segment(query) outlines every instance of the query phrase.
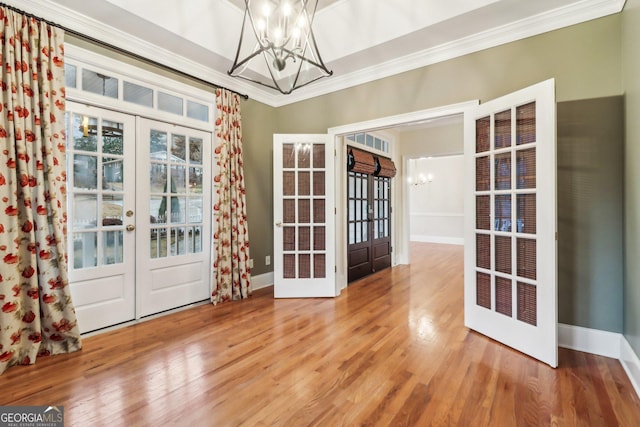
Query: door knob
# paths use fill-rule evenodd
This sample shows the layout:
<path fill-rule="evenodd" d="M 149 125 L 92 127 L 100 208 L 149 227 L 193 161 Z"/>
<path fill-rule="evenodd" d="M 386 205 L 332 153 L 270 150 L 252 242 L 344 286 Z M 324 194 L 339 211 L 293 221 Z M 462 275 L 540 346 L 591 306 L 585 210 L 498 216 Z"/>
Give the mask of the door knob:
<path fill-rule="evenodd" d="M 135 226 L 132 224 L 130 224 L 126 226 L 126 229 L 127 231 L 131 231 L 135 230 Z"/>
<path fill-rule="evenodd" d="M 275 225 L 278 227 L 282 227 L 282 222 L 277 222 Z"/>

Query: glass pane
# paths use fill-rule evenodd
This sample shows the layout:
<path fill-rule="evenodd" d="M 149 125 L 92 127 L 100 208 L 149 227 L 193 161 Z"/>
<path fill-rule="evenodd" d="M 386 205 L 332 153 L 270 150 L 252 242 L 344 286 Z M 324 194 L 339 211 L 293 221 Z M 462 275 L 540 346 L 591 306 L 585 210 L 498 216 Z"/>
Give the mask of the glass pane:
<path fill-rule="evenodd" d="M 175 193 L 182 194 L 186 193 L 186 169 L 184 166 L 172 165 L 171 168 L 171 193 Z"/>
<path fill-rule="evenodd" d="M 153 106 L 153 90 L 149 88 L 142 86 L 127 81 L 123 81 L 123 97 L 124 101 L 125 101 L 152 108 Z"/>
<path fill-rule="evenodd" d="M 476 229 L 489 230 L 490 228 L 490 196 L 486 195 L 484 196 L 476 196 Z"/>
<path fill-rule="evenodd" d="M 96 194 L 77 194 L 74 196 L 73 211 L 73 229 L 81 229 L 94 228 L 97 226 L 98 214 L 98 199 Z"/>
<path fill-rule="evenodd" d="M 296 256 L 293 254 L 283 254 L 283 278 L 296 278 Z"/>
<path fill-rule="evenodd" d="M 160 228 L 156 229 L 150 229 L 150 256 L 152 259 L 157 258 L 163 258 L 167 256 L 167 239 L 166 241 L 167 234 L 167 230 L 164 228 Z"/>
<path fill-rule="evenodd" d="M 97 142 L 98 122 L 97 118 L 84 116 L 73 115 L 72 131 L 73 133 L 73 149 L 78 150 L 93 152 L 96 152 L 98 144 Z"/>
<path fill-rule="evenodd" d="M 537 276 L 537 256 L 536 251 L 537 245 L 537 241 L 532 239 L 517 239 L 517 272 L 518 276 L 535 280 Z"/>
<path fill-rule="evenodd" d="M 283 199 L 283 222 L 289 224 L 296 223 L 296 207 L 295 200 L 289 199 Z"/>
<path fill-rule="evenodd" d="M 171 162 L 186 162 L 186 137 L 183 135 L 178 135 L 172 134 L 171 143 L 171 155 L 172 153 Z"/>
<path fill-rule="evenodd" d="M 495 310 L 499 313 L 503 314 L 510 317 L 512 316 L 512 289 L 511 280 L 500 277 L 495 277 Z"/>
<path fill-rule="evenodd" d="M 356 135 L 356 142 L 360 144 L 364 144 L 365 142 L 365 134 L 361 133 L 357 134 Z"/>
<path fill-rule="evenodd" d="M 298 202 L 298 223 L 311 223 L 311 204 L 309 199 L 300 199 Z"/>
<path fill-rule="evenodd" d="M 167 222 L 166 203 L 163 203 L 166 197 L 154 196 L 150 196 L 150 222 L 153 224 L 163 224 Z"/>
<path fill-rule="evenodd" d="M 158 92 L 158 110 L 164 111 L 182 116 L 183 114 L 183 99 L 179 97 L 168 94 L 162 92 Z"/>
<path fill-rule="evenodd" d="M 94 72 L 83 68 L 82 73 L 82 89 L 89 92 L 117 99 L 118 97 L 118 79 L 99 73 Z"/>
<path fill-rule="evenodd" d="M 103 190 L 112 191 L 123 191 L 124 162 L 122 158 L 103 158 L 102 167 L 102 184 Z"/>
<path fill-rule="evenodd" d="M 325 196 L 325 172 L 321 171 L 313 172 L 313 195 L 318 196 Z"/>
<path fill-rule="evenodd" d="M 508 190 L 512 188 L 511 183 L 511 153 L 507 153 L 503 154 L 495 155 L 495 190 Z"/>
<path fill-rule="evenodd" d="M 75 154 L 73 159 L 74 181 L 74 189 L 93 190 L 97 190 L 97 164 L 98 160 L 96 156 L 82 155 Z"/>
<path fill-rule="evenodd" d="M 123 263 L 124 256 L 123 241 L 123 230 L 117 230 L 115 231 L 109 231 L 103 232 L 103 264 L 106 265 L 119 264 Z"/>
<path fill-rule="evenodd" d="M 517 170 L 516 169 L 517 177 L 517 189 L 534 189 L 536 186 L 536 148 L 529 148 L 531 149 L 520 150 L 516 152 Z"/>
<path fill-rule="evenodd" d="M 202 159 L 203 141 L 201 138 L 197 138 L 189 137 L 189 159 L 192 164 L 202 164 Z"/>
<path fill-rule="evenodd" d="M 517 138 L 517 143 L 518 145 L 536 142 L 536 102 L 531 102 L 531 103 L 517 107 L 516 112 L 517 128 L 516 126 Z"/>
<path fill-rule="evenodd" d="M 491 309 L 491 276 L 485 273 L 477 272 L 476 275 L 476 304 L 485 308 Z"/>
<path fill-rule="evenodd" d="M 355 223 L 349 223 L 349 234 L 348 238 L 349 244 L 353 244 L 357 242 L 355 240 L 356 238 L 355 231 L 356 225 Z"/>
<path fill-rule="evenodd" d="M 294 251 L 296 247 L 296 238 L 295 227 L 283 227 L 283 251 Z"/>
<path fill-rule="evenodd" d="M 325 221 L 325 200 L 323 199 L 315 199 L 313 202 L 313 213 L 314 223 L 324 223 Z"/>
<path fill-rule="evenodd" d="M 310 239 L 311 241 L 311 231 L 310 227 L 299 227 L 298 232 L 298 250 L 302 251 L 306 251 L 310 250 L 311 246 Z"/>
<path fill-rule="evenodd" d="M 309 144 L 300 144 L 296 145 L 298 156 L 298 168 L 310 168 L 311 155 L 310 148 L 311 148 Z"/>
<path fill-rule="evenodd" d="M 189 228 L 190 232 L 189 241 L 189 253 L 198 253 L 202 252 L 202 226 L 193 227 Z"/>
<path fill-rule="evenodd" d="M 511 146 L 511 110 L 508 110 L 495 114 L 494 119 L 495 120 L 494 124 L 495 142 L 495 149 L 505 148 Z"/>
<path fill-rule="evenodd" d="M 517 195 L 517 231 L 521 233 L 536 234 L 536 194 Z"/>
<path fill-rule="evenodd" d="M 123 224 L 123 207 L 124 201 L 122 195 L 116 195 L 107 194 L 103 195 L 102 208 L 102 226 L 119 226 Z"/>
<path fill-rule="evenodd" d="M 356 219 L 356 215 L 355 200 L 351 199 L 350 201 L 349 199 L 348 214 L 348 219 L 349 221 L 353 221 Z"/>
<path fill-rule="evenodd" d="M 324 254 L 315 254 L 314 257 L 314 278 L 325 278 L 326 276 L 326 255 Z"/>
<path fill-rule="evenodd" d="M 495 269 L 500 272 L 508 274 L 511 274 L 512 270 L 512 240 L 510 237 L 500 236 L 495 236 Z"/>
<path fill-rule="evenodd" d="M 123 128 L 125 126 L 121 123 L 106 121 L 102 121 L 102 149 L 103 153 L 108 154 L 123 155 Z"/>
<path fill-rule="evenodd" d="M 512 228 L 512 206 L 511 195 L 495 195 L 495 230 L 497 231 L 510 232 Z"/>
<path fill-rule="evenodd" d="M 203 169 L 199 167 L 189 167 L 189 194 L 202 194 L 203 188 Z"/>
<path fill-rule="evenodd" d="M 171 223 L 176 224 L 182 224 L 186 222 L 186 198 L 182 197 L 171 197 L 171 206 L 170 211 L 171 219 Z M 166 196 L 162 201 L 166 201 Z"/>
<path fill-rule="evenodd" d="M 288 196 L 296 195 L 295 194 L 295 172 L 285 172 L 287 171 L 283 172 L 283 195 Z"/>
<path fill-rule="evenodd" d="M 283 168 L 295 168 L 295 148 L 294 144 L 283 144 L 282 150 L 283 158 Z"/>
<path fill-rule="evenodd" d="M 325 227 L 321 226 L 322 227 L 314 227 L 314 238 L 313 249 L 317 251 L 324 251 L 326 248 L 326 236 Z"/>
<path fill-rule="evenodd" d="M 158 160 L 167 161 L 167 148 L 168 138 L 167 133 L 160 131 L 154 130 L 150 130 L 150 158 L 153 160 Z"/>
<path fill-rule="evenodd" d="M 325 166 L 325 148 L 324 144 L 314 144 L 313 147 L 313 167 L 316 168 L 324 168 Z"/>
<path fill-rule="evenodd" d="M 66 62 L 65 62 L 64 66 L 65 78 L 65 83 L 66 87 L 71 88 L 76 88 L 77 82 L 77 67 Z"/>
<path fill-rule="evenodd" d="M 299 266 L 298 264 L 299 272 L 299 277 L 302 278 L 310 278 L 311 276 L 310 254 L 300 254 L 299 257 Z"/>
<path fill-rule="evenodd" d="M 210 121 L 209 120 L 209 106 L 187 100 L 187 117 L 206 122 Z"/>
<path fill-rule="evenodd" d="M 308 172 L 298 172 L 298 195 L 310 195 L 311 187 L 310 177 L 310 173 Z"/>
<path fill-rule="evenodd" d="M 374 143 L 374 148 L 378 150 L 382 150 L 382 142 L 379 138 L 375 138 Z"/>
<path fill-rule="evenodd" d="M 189 215 L 189 223 L 193 224 L 196 223 L 201 223 L 203 220 L 203 199 L 200 197 L 192 197 L 188 199 L 189 201 L 188 211 Z"/>
<path fill-rule="evenodd" d="M 480 234 L 476 234 L 476 266 L 480 268 L 489 269 L 491 268 L 491 240 L 490 235 Z"/>
<path fill-rule="evenodd" d="M 92 267 L 97 267 L 97 232 L 88 232 L 86 233 L 74 233 L 73 237 L 74 251 L 74 268 L 77 269 Z"/>
<path fill-rule="evenodd" d="M 532 325 L 537 325 L 537 301 L 536 296 L 537 290 L 534 285 L 518 282 L 517 285 L 517 316 L 518 320 L 528 323 Z"/>
<path fill-rule="evenodd" d="M 490 149 L 490 117 L 485 117 L 480 119 L 476 120 L 476 153 L 479 153 L 487 151 Z"/>
<path fill-rule="evenodd" d="M 350 198 L 354 198 L 355 196 L 355 176 L 351 173 L 349 173 L 348 182 L 348 197 Z"/>
<path fill-rule="evenodd" d="M 490 159 L 487 155 L 486 157 L 482 157 L 476 158 L 476 191 L 486 191 L 490 190 Z"/>
<path fill-rule="evenodd" d="M 186 237 L 185 228 L 180 227 L 178 228 L 172 228 L 171 233 L 170 252 L 172 256 L 181 255 L 186 254 Z"/>
<path fill-rule="evenodd" d="M 153 193 L 163 193 L 167 191 L 167 166 L 163 164 L 152 163 L 150 167 L 150 191 Z"/>
<path fill-rule="evenodd" d="M 374 145 L 374 138 L 372 135 L 366 134 L 365 139 L 366 137 L 366 145 L 369 147 L 373 147 Z"/>

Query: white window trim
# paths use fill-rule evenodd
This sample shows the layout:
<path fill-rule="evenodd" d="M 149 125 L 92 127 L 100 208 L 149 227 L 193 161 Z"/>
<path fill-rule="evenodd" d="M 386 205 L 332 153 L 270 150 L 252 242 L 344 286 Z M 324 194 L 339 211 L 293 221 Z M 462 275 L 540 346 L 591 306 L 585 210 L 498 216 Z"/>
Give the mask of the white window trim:
<path fill-rule="evenodd" d="M 76 77 L 77 81 L 76 88 L 66 87 L 66 96 L 68 100 L 114 110 L 151 119 L 212 132 L 214 127 L 215 113 L 215 95 L 213 87 L 210 92 L 129 64 L 65 42 L 65 61 L 69 64 L 77 67 Z M 118 79 L 118 99 L 80 90 L 81 72 L 84 68 L 96 72 L 107 74 Z M 154 90 L 154 108 L 148 107 L 123 100 L 123 84 L 124 80 Z M 183 112 L 182 116 L 157 109 L 157 94 L 159 90 L 165 93 L 179 97 L 183 99 Z M 206 105 L 209 109 L 208 121 L 197 120 L 186 116 L 187 100 Z"/>

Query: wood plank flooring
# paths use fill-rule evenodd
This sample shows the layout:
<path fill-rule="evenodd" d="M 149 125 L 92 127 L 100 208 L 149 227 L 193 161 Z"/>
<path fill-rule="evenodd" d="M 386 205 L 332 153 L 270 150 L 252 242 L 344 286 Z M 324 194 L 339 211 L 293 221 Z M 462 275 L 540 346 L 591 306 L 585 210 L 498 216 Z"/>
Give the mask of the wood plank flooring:
<path fill-rule="evenodd" d="M 640 402 L 618 361 L 560 348 L 560 366 L 555 370 L 463 327 L 463 255 L 461 246 L 413 244 L 412 265 L 393 268 L 351 284 L 337 299 L 273 300 L 271 288 L 257 291 L 246 301 L 202 306 L 84 339 L 84 350 L 75 354 L 39 358 L 34 366 L 13 366 L 0 377 L 0 405 L 64 405 L 67 426 L 154 426 L 158 425 L 211 426 L 550 426 L 640 426 Z"/>

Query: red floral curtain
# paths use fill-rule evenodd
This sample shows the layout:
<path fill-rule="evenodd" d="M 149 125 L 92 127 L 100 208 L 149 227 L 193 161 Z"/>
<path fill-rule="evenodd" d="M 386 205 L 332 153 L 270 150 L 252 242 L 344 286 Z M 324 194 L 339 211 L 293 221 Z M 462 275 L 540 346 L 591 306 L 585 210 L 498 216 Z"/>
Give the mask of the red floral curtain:
<path fill-rule="evenodd" d="M 66 250 L 66 200 L 65 107 L 63 31 L 36 19 L 28 17 L 4 7 L 0 7 L 0 20 L 2 52 L 2 74 L 0 112 L 0 219 L 0 257 L 2 261 L 0 273 L 0 372 L 14 364 L 33 364 L 38 355 L 71 352 L 81 348 L 80 336 L 68 286 Z"/>
<path fill-rule="evenodd" d="M 249 243 L 243 165 L 241 117 L 239 96 L 227 90 L 217 88 L 216 93 L 217 115 L 215 129 L 218 144 L 215 150 L 219 172 L 214 178 L 214 186 L 216 194 L 216 200 L 214 204 L 214 279 L 212 295 L 212 301 L 214 305 L 220 302 L 245 298 L 251 294 L 251 278 L 249 266 Z"/>

